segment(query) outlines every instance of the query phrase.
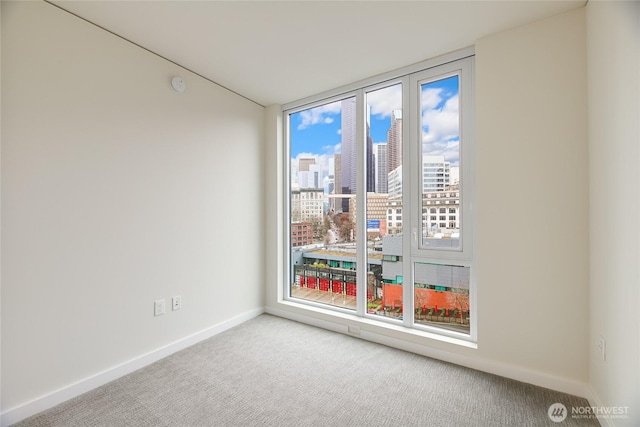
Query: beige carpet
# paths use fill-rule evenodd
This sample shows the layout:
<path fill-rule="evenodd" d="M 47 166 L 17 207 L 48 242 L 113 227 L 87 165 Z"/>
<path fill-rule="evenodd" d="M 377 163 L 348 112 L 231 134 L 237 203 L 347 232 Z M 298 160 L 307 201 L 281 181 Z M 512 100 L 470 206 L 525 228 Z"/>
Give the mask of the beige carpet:
<path fill-rule="evenodd" d="M 19 426 L 370 426 L 437 426 L 450 427 L 473 426 L 598 426 L 597 419 L 572 419 L 571 414 L 561 423 L 552 422 L 548 414 L 549 406 L 559 401 L 571 412 L 571 407 L 590 406 L 585 399 L 476 371 L 265 314 L 133 373 L 21 422 Z"/>

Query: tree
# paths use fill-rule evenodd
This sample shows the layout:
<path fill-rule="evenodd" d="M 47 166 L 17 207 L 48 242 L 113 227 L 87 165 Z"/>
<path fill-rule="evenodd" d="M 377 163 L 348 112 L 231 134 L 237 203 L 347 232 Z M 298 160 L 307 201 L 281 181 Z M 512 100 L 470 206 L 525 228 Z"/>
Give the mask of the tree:
<path fill-rule="evenodd" d="M 325 246 L 336 242 L 337 238 L 336 239 L 336 234 L 333 229 L 331 217 L 328 213 L 324 215 L 323 220 L 322 231 L 323 229 L 322 235 L 324 236 L 324 240 Z"/>
<path fill-rule="evenodd" d="M 421 314 L 423 311 L 423 307 L 426 307 L 428 303 L 429 297 L 428 299 L 428 294 L 425 292 L 421 292 L 425 290 L 417 287 L 414 292 L 415 292 L 416 308 Z"/>
<path fill-rule="evenodd" d="M 467 289 L 455 288 L 451 288 L 447 295 L 447 299 L 448 303 L 459 309 L 463 313 L 469 311 L 469 292 Z"/>
<path fill-rule="evenodd" d="M 338 235 L 341 241 L 345 241 L 346 242 L 351 241 L 352 232 L 353 228 L 353 224 L 348 215 L 343 213 L 344 214 L 338 214 L 334 215 L 333 220 L 337 228 Z"/>
<path fill-rule="evenodd" d="M 314 240 L 318 240 L 326 234 L 326 230 L 324 228 L 322 219 L 314 217 L 308 222 L 311 222 L 313 227 Z"/>

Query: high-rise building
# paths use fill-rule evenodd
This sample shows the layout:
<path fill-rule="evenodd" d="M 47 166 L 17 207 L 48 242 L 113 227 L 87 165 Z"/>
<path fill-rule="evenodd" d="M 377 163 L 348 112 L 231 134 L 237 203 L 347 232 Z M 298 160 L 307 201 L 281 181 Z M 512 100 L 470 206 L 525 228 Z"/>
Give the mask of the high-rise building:
<path fill-rule="evenodd" d="M 334 189 L 333 194 L 342 194 L 342 153 L 338 153 L 334 155 Z M 334 213 L 341 209 L 342 206 L 338 199 L 334 198 L 330 198 L 330 208 Z"/>
<path fill-rule="evenodd" d="M 376 176 L 375 189 L 377 193 L 388 193 L 388 173 L 387 160 L 388 156 L 387 143 L 377 143 L 373 145 L 374 158 L 376 167 Z"/>
<path fill-rule="evenodd" d="M 402 187 L 402 173 L 403 167 L 400 165 L 388 174 L 388 188 L 389 200 L 396 201 L 401 201 L 403 188 Z"/>
<path fill-rule="evenodd" d="M 366 192 L 375 192 L 376 166 L 373 151 L 373 140 L 370 134 L 370 106 L 368 106 L 367 116 L 366 131 L 366 174 Z"/>
<path fill-rule="evenodd" d="M 315 158 L 301 158 L 298 160 L 299 164 L 299 168 L 298 168 L 300 172 L 309 171 L 309 166 L 315 164 Z"/>
<path fill-rule="evenodd" d="M 295 186 L 291 188 L 291 217 L 293 222 L 307 222 L 318 223 L 323 220 L 324 202 L 324 192 L 322 188 L 302 188 Z"/>
<path fill-rule="evenodd" d="M 356 101 L 354 97 L 341 101 L 341 191 L 342 194 L 355 194 L 357 191 L 357 153 L 356 128 Z M 375 166 L 373 152 L 373 141 L 370 135 L 370 109 L 368 109 L 366 120 L 365 151 L 366 165 L 366 191 L 371 192 L 375 192 Z M 343 199 L 342 207 L 344 212 L 349 212 L 349 207 L 348 199 Z"/>
<path fill-rule="evenodd" d="M 444 156 L 423 156 L 422 161 L 422 174 L 423 178 L 422 193 L 438 191 L 444 191 L 450 186 L 450 162 L 445 161 Z"/>
<path fill-rule="evenodd" d="M 366 210 L 367 232 L 368 239 L 369 238 L 375 237 L 386 234 L 387 224 L 386 216 L 388 201 L 388 195 L 370 192 L 367 192 L 366 199 Z M 357 201 L 355 197 L 354 197 L 349 200 L 350 206 L 349 218 L 353 223 L 357 222 L 357 217 L 356 213 Z"/>
<path fill-rule="evenodd" d="M 356 101 L 354 97 L 341 101 L 341 172 L 341 194 L 355 194 L 357 190 L 357 156 L 356 133 Z M 343 212 L 349 212 L 348 199 L 343 200 Z"/>
<path fill-rule="evenodd" d="M 402 232 L 402 214 L 403 200 L 402 196 L 403 190 L 402 178 L 403 170 L 403 166 L 400 165 L 388 174 L 388 189 L 387 212 L 387 231 L 391 234 L 397 234 Z"/>
<path fill-rule="evenodd" d="M 391 124 L 387 134 L 387 150 L 388 154 L 387 167 L 387 173 L 391 172 L 398 167 L 402 165 L 403 136 L 402 127 L 402 110 L 393 110 L 391 116 Z"/>
<path fill-rule="evenodd" d="M 305 165 L 306 170 L 300 170 L 298 173 L 298 183 L 301 188 L 321 188 L 323 183 L 322 182 L 322 171 L 320 165 L 316 165 L 315 163 Z"/>
<path fill-rule="evenodd" d="M 326 186 L 325 190 L 327 194 L 334 194 L 335 188 L 334 176 L 335 175 L 331 174 L 327 176 L 326 181 Z"/>

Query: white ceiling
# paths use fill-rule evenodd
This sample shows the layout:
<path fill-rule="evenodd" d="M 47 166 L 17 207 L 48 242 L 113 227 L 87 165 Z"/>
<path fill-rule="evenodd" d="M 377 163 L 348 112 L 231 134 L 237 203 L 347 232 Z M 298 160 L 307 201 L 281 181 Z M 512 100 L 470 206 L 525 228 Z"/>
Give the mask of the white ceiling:
<path fill-rule="evenodd" d="M 481 37 L 583 6 L 585 0 L 551 1 L 217 1 L 65 1 L 51 0 L 54 4 L 185 67 L 262 105 L 283 104 L 472 45 Z"/>

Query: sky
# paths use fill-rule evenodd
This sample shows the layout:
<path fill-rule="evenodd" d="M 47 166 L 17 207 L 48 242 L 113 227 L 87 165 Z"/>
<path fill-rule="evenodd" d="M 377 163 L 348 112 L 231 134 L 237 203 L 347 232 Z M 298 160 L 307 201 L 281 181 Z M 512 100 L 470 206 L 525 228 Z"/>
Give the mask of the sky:
<path fill-rule="evenodd" d="M 451 166 L 459 166 L 459 148 L 458 77 L 454 76 L 421 85 L 421 105 L 423 154 L 436 155 L 444 155 L 446 160 L 451 162 Z M 340 153 L 341 135 L 341 126 L 340 101 L 331 103 L 292 114 L 290 121 L 290 141 L 292 165 L 293 170 L 297 170 L 297 159 L 303 157 L 316 157 L 316 164 L 322 164 L 326 176 L 329 167 L 328 160 L 336 153 Z M 386 142 L 387 135 L 391 122 L 391 114 L 394 109 L 402 109 L 402 85 L 397 85 L 366 93 L 366 100 L 370 110 L 370 134 L 374 143 Z"/>

